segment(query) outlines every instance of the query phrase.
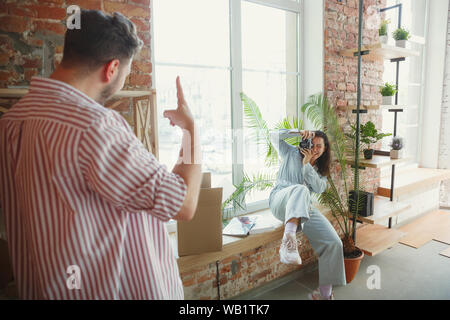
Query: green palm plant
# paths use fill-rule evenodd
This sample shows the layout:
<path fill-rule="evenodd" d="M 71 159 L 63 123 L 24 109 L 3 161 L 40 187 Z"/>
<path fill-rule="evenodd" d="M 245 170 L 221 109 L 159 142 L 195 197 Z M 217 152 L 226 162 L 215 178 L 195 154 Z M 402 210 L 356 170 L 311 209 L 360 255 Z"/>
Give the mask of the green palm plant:
<path fill-rule="evenodd" d="M 244 116 L 246 125 L 249 129 L 249 136 L 255 144 L 262 145 L 263 147 L 267 172 L 261 172 L 251 175 L 245 173 L 240 183 L 235 186 L 235 191 L 222 203 L 222 210 L 224 219 L 236 214 L 240 210 L 245 210 L 245 199 L 247 195 L 251 195 L 255 191 L 265 191 L 274 187 L 276 180 L 279 163 L 279 159 L 278 154 L 270 139 L 270 130 L 266 122 L 263 118 L 258 105 L 244 93 L 241 93 L 241 99 L 243 104 Z M 303 130 L 303 122 L 299 119 L 295 117 L 286 117 L 277 123 L 274 129 L 294 129 Z M 286 138 L 286 142 L 294 145 L 298 145 L 300 141 L 300 137 Z"/>

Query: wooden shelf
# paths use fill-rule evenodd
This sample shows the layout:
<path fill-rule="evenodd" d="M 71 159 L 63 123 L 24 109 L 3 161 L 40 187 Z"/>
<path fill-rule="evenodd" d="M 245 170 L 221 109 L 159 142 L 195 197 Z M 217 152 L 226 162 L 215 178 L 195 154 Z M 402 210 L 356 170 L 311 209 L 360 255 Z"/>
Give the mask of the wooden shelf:
<path fill-rule="evenodd" d="M 361 105 L 360 108 L 362 110 L 382 110 L 397 109 L 401 109 L 403 110 L 407 108 L 417 108 L 417 106 L 399 105 Z M 357 108 L 357 106 L 351 105 L 338 107 L 337 106 L 338 110 L 349 111 L 358 109 Z"/>
<path fill-rule="evenodd" d="M 410 204 L 406 204 L 399 202 L 392 202 L 387 198 L 378 196 L 374 196 L 374 214 L 366 217 L 360 216 L 357 217 L 357 221 L 364 223 L 373 224 L 380 223 L 384 222 L 388 218 L 396 216 L 408 210 L 411 206 Z"/>
<path fill-rule="evenodd" d="M 24 96 L 24 95 L 28 93 L 28 89 L 24 88 L 17 89 L 13 88 L 0 88 L 0 97 L 3 98 L 20 98 Z M 140 91 L 126 90 L 121 90 L 112 97 L 117 98 L 123 98 L 127 97 L 129 98 L 134 97 L 138 97 L 155 94 L 155 90 L 153 89 L 151 90 Z"/>
<path fill-rule="evenodd" d="M 369 50 L 371 52 L 367 55 L 362 56 L 365 57 L 372 57 L 377 58 L 377 57 L 389 60 L 391 59 L 402 58 L 406 57 L 419 56 L 421 52 L 413 50 L 394 46 L 385 44 L 379 43 L 375 44 L 362 47 L 361 51 L 365 51 Z M 340 51 L 340 54 L 343 56 L 354 57 L 354 53 L 358 51 L 357 49 L 348 49 Z"/>
<path fill-rule="evenodd" d="M 28 89 L 14 89 L 4 88 L 0 88 L 0 97 L 3 98 L 19 98 L 23 97 L 27 92 L 28 94 Z"/>
<path fill-rule="evenodd" d="M 391 247 L 399 242 L 407 233 L 392 228 L 388 228 L 380 225 L 374 224 L 369 224 L 361 227 L 357 229 L 356 234 L 356 246 L 365 252 L 364 253 L 370 256 L 374 256 Z"/>
<path fill-rule="evenodd" d="M 361 105 L 360 108 L 360 110 L 379 110 L 380 108 L 380 106 L 378 105 Z M 349 106 L 341 106 L 336 108 L 339 110 L 347 111 L 356 110 L 357 108 L 357 106 L 351 105 L 347 105 Z"/>
<path fill-rule="evenodd" d="M 374 155 L 372 159 L 368 160 L 367 160 L 363 158 L 359 160 L 359 166 L 362 167 L 376 168 L 380 168 L 412 160 L 412 158 L 410 157 L 406 157 L 399 159 L 391 159 L 390 157 L 386 156 Z M 347 159 L 347 163 L 351 165 L 355 165 L 355 160 L 353 159 Z"/>

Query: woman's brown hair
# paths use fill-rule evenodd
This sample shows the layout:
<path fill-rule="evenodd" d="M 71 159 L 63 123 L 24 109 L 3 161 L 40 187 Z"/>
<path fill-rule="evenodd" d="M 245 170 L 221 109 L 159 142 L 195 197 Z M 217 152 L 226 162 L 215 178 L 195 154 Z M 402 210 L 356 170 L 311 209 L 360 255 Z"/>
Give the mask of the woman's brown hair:
<path fill-rule="evenodd" d="M 319 137 L 323 139 L 324 143 L 325 150 L 323 154 L 316 160 L 316 164 L 318 168 L 318 172 L 323 176 L 324 176 L 328 177 L 330 173 L 330 168 L 331 158 L 329 142 L 327 135 L 323 132 L 319 130 L 315 131 L 315 137 Z"/>

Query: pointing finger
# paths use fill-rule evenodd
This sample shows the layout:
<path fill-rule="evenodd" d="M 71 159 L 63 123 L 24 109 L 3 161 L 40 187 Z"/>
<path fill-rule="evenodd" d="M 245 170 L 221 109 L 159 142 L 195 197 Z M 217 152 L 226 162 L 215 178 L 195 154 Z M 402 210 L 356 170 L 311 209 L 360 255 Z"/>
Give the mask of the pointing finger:
<path fill-rule="evenodd" d="M 181 77 L 177 76 L 176 81 L 177 93 L 178 103 L 178 107 L 180 107 L 180 105 L 185 103 L 184 96 L 184 94 L 181 85 L 180 78 Z"/>

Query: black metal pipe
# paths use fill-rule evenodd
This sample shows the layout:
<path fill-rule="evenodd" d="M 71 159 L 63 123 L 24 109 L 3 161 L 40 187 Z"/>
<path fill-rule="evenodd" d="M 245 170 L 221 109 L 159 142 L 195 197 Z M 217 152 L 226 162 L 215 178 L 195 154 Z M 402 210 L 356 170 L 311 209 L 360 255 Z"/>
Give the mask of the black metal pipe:
<path fill-rule="evenodd" d="M 395 95 L 395 105 L 399 104 L 398 103 L 398 98 L 399 82 L 399 74 L 400 62 L 398 61 L 396 61 L 396 87 L 397 91 Z"/>
<path fill-rule="evenodd" d="M 355 159 L 354 182 L 354 189 L 357 191 L 359 190 L 359 159 L 360 137 L 360 116 L 361 94 L 361 72 L 362 56 L 361 52 L 362 42 L 363 11 L 364 5 L 364 0 L 359 0 L 359 12 L 358 35 L 358 65 L 357 88 L 357 102 L 356 125 L 356 144 Z M 357 209 L 353 213 L 353 219 L 352 238 L 355 244 L 356 242 L 356 221 Z M 359 193 L 360 192 L 356 192 L 356 204 L 355 209 L 358 208 L 359 203 Z"/>
<path fill-rule="evenodd" d="M 401 28 L 401 24 L 402 10 L 402 4 L 397 4 L 392 6 L 380 9 L 379 8 L 379 12 L 382 12 L 397 8 L 399 9 L 398 18 L 398 28 Z"/>

